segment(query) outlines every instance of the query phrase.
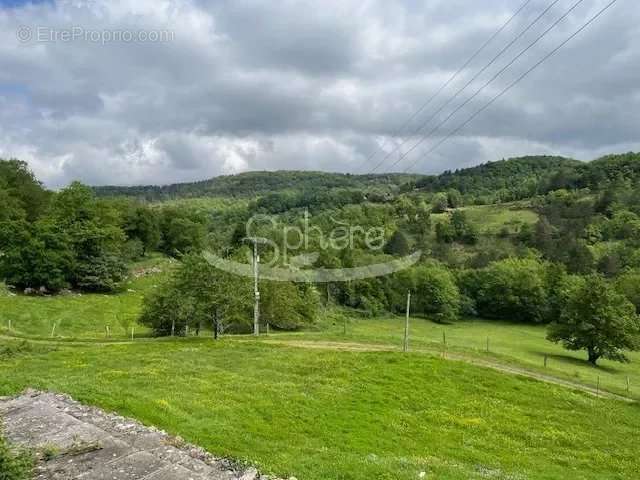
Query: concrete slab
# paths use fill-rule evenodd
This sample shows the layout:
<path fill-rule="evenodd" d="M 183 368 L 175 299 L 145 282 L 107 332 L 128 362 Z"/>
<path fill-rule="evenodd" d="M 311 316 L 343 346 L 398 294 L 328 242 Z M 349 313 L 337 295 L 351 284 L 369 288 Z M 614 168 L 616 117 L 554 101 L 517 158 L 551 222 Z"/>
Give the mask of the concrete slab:
<path fill-rule="evenodd" d="M 170 465 L 152 474 L 143 480 L 205 480 L 212 477 L 204 477 L 191 471 L 190 471 L 179 465 Z"/>
<path fill-rule="evenodd" d="M 0 415 L 3 419 L 5 433 L 10 442 L 23 445 L 41 452 L 46 448 L 51 454 L 39 462 L 36 472 L 36 480 L 255 480 L 270 480 L 267 476 L 260 476 L 254 468 L 241 468 L 230 460 L 217 458 L 200 448 L 171 437 L 161 430 L 145 426 L 134 420 L 81 404 L 66 395 L 29 391 L 16 398 L 0 398 Z"/>
<path fill-rule="evenodd" d="M 18 444 L 25 444 L 37 448 L 53 446 L 61 450 L 67 450 L 75 444 L 95 442 L 109 437 L 107 433 L 91 424 L 84 423 L 68 415 L 62 413 L 54 407 L 38 402 L 30 408 L 25 407 L 10 411 L 4 416 L 5 434 L 9 440 Z"/>
<path fill-rule="evenodd" d="M 208 465 L 194 457 L 184 455 L 184 451 L 172 446 L 166 445 L 150 451 L 154 455 L 172 465 L 177 465 L 185 469 L 190 472 L 209 478 L 213 478 L 223 480 L 235 480 L 237 477 L 233 471 L 229 469 L 228 465 L 223 465 L 219 464 L 213 465 Z"/>
<path fill-rule="evenodd" d="M 42 475 L 47 474 L 53 479 L 63 478 L 68 479 L 77 477 L 87 472 L 91 472 L 103 465 L 108 464 L 131 454 L 130 446 L 123 442 L 113 439 L 99 443 L 99 449 L 76 454 L 64 454 L 46 462 L 42 462 L 39 466 L 39 471 Z"/>
<path fill-rule="evenodd" d="M 164 468 L 167 464 L 151 454 L 146 452 L 137 452 L 103 465 L 75 477 L 78 480 L 140 480 Z"/>

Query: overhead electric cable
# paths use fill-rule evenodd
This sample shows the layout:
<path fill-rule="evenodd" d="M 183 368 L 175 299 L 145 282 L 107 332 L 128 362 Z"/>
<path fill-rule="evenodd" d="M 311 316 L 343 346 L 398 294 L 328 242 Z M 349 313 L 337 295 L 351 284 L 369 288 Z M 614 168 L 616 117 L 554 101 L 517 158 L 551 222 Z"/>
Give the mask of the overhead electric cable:
<path fill-rule="evenodd" d="M 526 0 L 507 20 L 504 24 L 489 37 L 464 63 L 436 92 L 429 97 L 427 101 L 420 106 L 392 135 L 394 137 L 398 136 L 410 123 L 414 119 L 428 106 L 447 87 L 466 69 L 472 61 L 476 59 L 493 40 L 508 27 L 517 16 L 530 4 L 532 0 Z M 386 137 L 381 146 L 380 144 L 358 168 L 358 170 L 365 166 L 377 155 L 380 150 L 382 152 L 388 141 L 388 137 Z"/>
<path fill-rule="evenodd" d="M 369 173 L 374 173 L 379 167 L 383 165 L 386 160 L 397 151 L 414 136 L 416 135 L 427 125 L 441 112 L 449 105 L 492 65 L 546 15 L 560 0 L 553 0 L 541 13 L 520 32 L 504 47 L 481 69 L 462 87 L 442 105 L 429 117 L 412 132 L 410 136 L 406 137 L 379 162 Z"/>
<path fill-rule="evenodd" d="M 455 109 L 430 131 L 422 136 L 410 149 L 405 152 L 389 167 L 392 168 L 404 159 L 407 155 L 413 151 L 427 139 L 435 133 L 457 113 L 474 99 L 519 59 L 545 37 L 559 24 L 564 20 L 581 4 L 586 0 L 577 0 L 567 11 L 554 22 L 543 32 L 530 43 L 509 62 L 486 82 L 472 95 Z"/>
<path fill-rule="evenodd" d="M 489 107 L 508 92 L 542 64 L 551 57 L 589 26 L 615 4 L 619 0 L 612 0 L 600 10 L 578 29 L 545 56 L 506 87 L 483 106 L 472 114 L 469 118 L 462 123 L 437 143 L 420 158 L 406 168 L 403 172 L 406 172 L 415 165 L 422 159 L 434 151 L 449 139 L 456 134 Z"/>

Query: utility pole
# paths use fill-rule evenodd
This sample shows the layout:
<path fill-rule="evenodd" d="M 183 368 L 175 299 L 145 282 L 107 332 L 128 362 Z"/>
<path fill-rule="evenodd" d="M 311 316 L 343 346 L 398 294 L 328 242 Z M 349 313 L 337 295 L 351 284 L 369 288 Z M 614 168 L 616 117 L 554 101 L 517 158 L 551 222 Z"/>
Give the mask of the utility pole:
<path fill-rule="evenodd" d="M 259 321 L 260 295 L 258 286 L 259 270 L 259 258 L 258 254 L 257 241 L 254 241 L 254 253 L 253 257 L 254 271 L 254 335 L 259 337 Z"/>
<path fill-rule="evenodd" d="M 254 336 L 259 336 L 260 303 L 259 280 L 259 263 L 258 244 L 260 239 L 253 237 L 248 237 L 243 240 L 253 243 L 253 262 L 254 284 Z"/>
<path fill-rule="evenodd" d="M 409 344 L 409 327 L 410 307 L 411 293 L 409 290 L 407 294 L 406 317 L 405 321 L 404 342 L 403 352 L 408 352 Z"/>

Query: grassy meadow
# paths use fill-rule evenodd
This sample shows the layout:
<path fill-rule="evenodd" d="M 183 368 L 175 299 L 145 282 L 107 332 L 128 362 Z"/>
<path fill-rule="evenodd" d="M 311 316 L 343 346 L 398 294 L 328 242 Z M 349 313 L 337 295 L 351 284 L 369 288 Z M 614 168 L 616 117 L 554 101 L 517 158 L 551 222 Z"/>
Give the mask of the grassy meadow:
<path fill-rule="evenodd" d="M 425 318 L 414 317 L 411 321 L 410 342 L 412 349 L 440 356 L 446 339 L 446 351 L 460 353 L 472 359 L 488 360 L 499 365 L 511 365 L 593 387 L 599 386 L 603 390 L 640 399 L 640 352 L 628 353 L 631 363 L 625 364 L 603 360 L 595 368 L 585 361 L 585 352 L 571 352 L 546 340 L 546 326 L 493 320 L 467 319 L 448 324 L 440 324 Z M 136 322 L 144 295 L 151 291 L 167 277 L 174 265 L 167 258 L 154 257 L 133 266 L 130 280 L 120 293 L 114 295 L 69 293 L 55 296 L 33 296 L 15 295 L 6 290 L 0 292 L 0 334 L 30 339 L 65 341 L 122 341 L 131 338 L 132 327 L 136 339 L 148 338 L 151 334 L 148 328 Z M 350 342 L 382 345 L 399 349 L 403 342 L 404 317 L 387 316 L 376 318 L 360 318 L 346 310 L 340 310 L 340 315 L 328 314 L 315 330 L 290 333 L 271 332 L 268 340 L 324 342 Z M 342 319 L 346 320 L 346 334 Z M 202 336 L 210 334 L 206 329 Z"/>
<path fill-rule="evenodd" d="M 265 471 L 311 480 L 340 479 L 416 479 L 425 471 L 427 478 L 450 479 L 551 479 L 556 478 L 595 479 L 634 478 L 640 466 L 635 436 L 640 426 L 640 410 L 637 405 L 598 398 L 545 383 L 420 354 L 333 352 L 224 340 L 184 339 L 121 345 L 47 346 L 16 347 L 1 358 L 0 394 L 14 394 L 28 386 L 66 392 L 79 399 L 158 426 L 219 454 L 250 461 Z"/>
<path fill-rule="evenodd" d="M 510 203 L 495 205 L 484 205 L 461 207 L 460 210 L 465 212 L 468 220 L 474 225 L 478 227 L 480 233 L 484 235 L 498 235 L 505 228 L 512 233 L 517 230 L 517 226 L 526 224 L 531 225 L 535 224 L 539 218 L 537 213 L 527 207 L 524 202 L 516 202 L 509 204 Z M 432 214 L 431 217 L 435 223 L 442 221 L 449 215 L 445 213 L 440 214 Z"/>
<path fill-rule="evenodd" d="M 130 338 L 132 326 L 136 335 L 144 335 L 149 333 L 147 328 L 136 323 L 141 308 L 144 295 L 155 288 L 169 275 L 173 262 L 160 256 L 132 264 L 130 277 L 119 293 L 109 294 L 68 292 L 52 296 L 28 296 L 13 293 L 0 283 L 0 333 L 35 338 L 80 339 L 106 339 L 108 325 L 111 339 Z"/>
<path fill-rule="evenodd" d="M 293 333 L 272 332 L 268 337 L 226 336 L 217 342 L 209 338 L 151 339 L 147 330 L 135 323 L 145 293 L 153 290 L 170 272 L 174 264 L 158 256 L 135 265 L 128 285 L 115 295 L 71 293 L 50 297 L 16 295 L 5 289 L 0 295 L 0 395 L 13 395 L 28 387 L 54 390 L 159 427 L 218 454 L 254 464 L 264 472 L 310 480 L 411 479 L 560 479 L 633 479 L 640 468 L 637 434 L 640 428 L 639 404 L 600 398 L 575 390 L 458 361 L 440 358 L 445 335 L 448 351 L 502 365 L 513 365 L 591 386 L 599 376 L 601 388 L 624 394 L 627 376 L 631 382 L 629 395 L 640 399 L 640 355 L 632 353 L 630 365 L 603 361 L 598 369 L 588 365 L 582 352 L 568 352 L 546 340 L 544 326 L 475 319 L 443 325 L 424 318 L 411 318 L 411 352 L 387 351 L 358 352 L 299 347 L 298 341 L 374 345 L 398 348 L 402 345 L 404 317 L 359 318 L 345 310 L 346 326 L 332 310 L 316 330 Z M 131 326 L 135 326 L 136 341 L 128 341 Z M 107 340 L 104 325 L 110 325 L 111 337 Z M 544 354 L 549 364 L 543 368 Z"/>
<path fill-rule="evenodd" d="M 516 365 L 532 371 L 565 379 L 593 387 L 599 384 L 601 389 L 640 399 L 640 352 L 629 352 L 630 363 L 625 364 L 601 359 L 597 368 L 586 362 L 586 352 L 572 352 L 546 340 L 546 326 L 493 320 L 468 319 L 449 324 L 440 324 L 424 318 L 412 318 L 410 325 L 410 346 L 414 349 L 438 355 L 442 352 L 446 340 L 446 351 L 461 353 L 468 357 L 489 360 L 497 364 Z M 402 347 L 404 335 L 404 317 L 358 318 L 348 316 L 345 336 L 344 325 L 338 322 L 318 332 L 306 332 L 295 334 L 282 334 L 280 338 L 294 339 L 299 338 L 310 341 L 340 341 L 370 343 Z M 629 382 L 629 391 L 627 391 L 627 378 Z M 545 355 L 548 363 L 545 368 Z"/>

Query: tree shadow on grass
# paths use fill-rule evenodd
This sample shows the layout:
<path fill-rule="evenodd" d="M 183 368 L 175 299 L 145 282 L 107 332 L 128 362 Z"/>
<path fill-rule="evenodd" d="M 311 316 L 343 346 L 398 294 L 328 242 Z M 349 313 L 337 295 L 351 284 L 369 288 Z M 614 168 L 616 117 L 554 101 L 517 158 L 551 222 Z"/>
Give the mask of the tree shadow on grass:
<path fill-rule="evenodd" d="M 604 366 L 600 364 L 596 366 L 594 366 L 587 361 L 586 354 L 584 359 L 579 358 L 566 354 L 558 354 L 541 352 L 536 350 L 528 350 L 529 353 L 539 356 L 541 360 L 540 362 L 542 365 L 545 354 L 549 360 L 553 360 L 573 366 L 582 367 L 590 367 L 597 372 L 603 372 L 612 374 L 616 374 L 620 373 L 620 370 L 611 366 Z"/>
<path fill-rule="evenodd" d="M 439 326 L 451 326 L 455 325 L 460 322 L 434 318 L 433 316 L 422 314 L 412 315 L 412 318 L 418 318 L 426 321 L 434 325 Z"/>

